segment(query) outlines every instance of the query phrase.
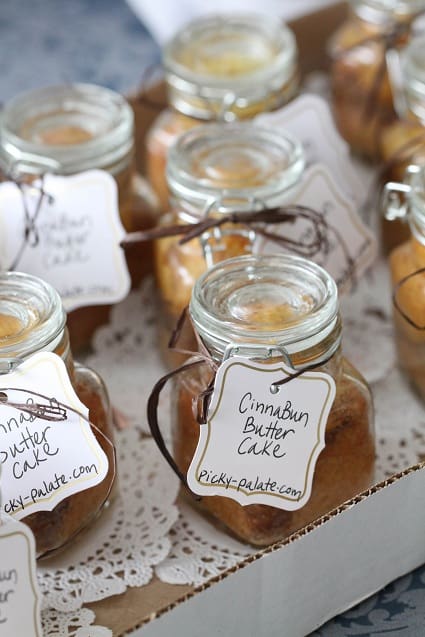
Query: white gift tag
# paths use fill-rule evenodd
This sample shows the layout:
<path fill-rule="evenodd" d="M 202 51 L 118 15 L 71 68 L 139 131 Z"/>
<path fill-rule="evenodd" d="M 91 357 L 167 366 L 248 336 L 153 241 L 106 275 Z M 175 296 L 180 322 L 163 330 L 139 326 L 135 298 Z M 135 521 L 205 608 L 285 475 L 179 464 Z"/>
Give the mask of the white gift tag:
<path fill-rule="evenodd" d="M 327 420 L 335 395 L 335 384 L 332 377 L 322 372 L 306 372 L 276 389 L 272 384 L 291 374 L 291 370 L 282 364 L 261 364 L 236 356 L 230 358 L 221 365 L 217 373 L 214 391 L 206 424 L 200 426 L 200 436 L 195 454 L 188 471 L 188 483 L 192 491 L 200 495 L 220 495 L 234 499 L 242 505 L 255 504 L 264 504 L 288 510 L 296 510 L 304 506 L 310 498 L 314 471 L 317 459 L 325 444 L 325 432 Z"/>
<path fill-rule="evenodd" d="M 357 171 L 357 167 L 350 157 L 348 144 L 343 140 L 336 129 L 330 109 L 325 100 L 315 95 L 306 94 L 301 96 L 279 110 L 256 117 L 255 122 L 263 126 L 272 127 L 276 130 L 287 131 L 291 133 L 302 143 L 305 153 L 307 166 L 322 163 L 326 165 L 332 173 L 337 183 L 341 184 L 344 192 L 352 198 L 358 208 L 364 203 L 367 193 Z"/>
<path fill-rule="evenodd" d="M 362 222 L 349 199 L 342 193 L 328 169 L 320 163 L 311 167 L 305 172 L 301 185 L 291 193 L 291 203 L 309 207 L 321 213 L 328 225 L 328 250 L 314 255 L 311 259 L 326 269 L 336 281 L 340 293 L 349 290 L 353 282 L 362 275 L 373 262 L 377 255 L 377 242 L 373 234 Z M 312 224 L 304 219 L 300 218 L 293 224 L 272 225 L 269 230 L 291 239 L 308 241 L 314 239 L 314 230 Z M 262 253 L 275 253 L 279 249 L 276 243 L 260 237 L 257 241 L 256 251 Z M 350 258 L 355 272 L 351 272 Z"/>
<path fill-rule="evenodd" d="M 8 402 L 36 404 L 50 409 L 59 420 L 47 420 L 0 402 L 0 438 L 1 488 L 4 511 L 18 519 L 39 511 L 51 511 L 61 501 L 71 495 L 97 485 L 107 476 L 108 460 L 86 420 L 70 409 L 64 408 L 63 404 L 81 413 L 84 417 L 88 417 L 88 409 L 78 398 L 72 386 L 64 362 L 54 353 L 43 352 L 34 355 L 24 362 L 14 371 L 0 377 L 0 392 L 7 393 Z M 35 392 L 48 396 L 47 400 L 31 393 Z"/>
<path fill-rule="evenodd" d="M 42 633 L 40 617 L 40 602 L 41 598 L 38 588 L 36 576 L 35 541 L 31 530 L 25 525 L 2 514 L 0 518 L 0 562 L 1 566 L 0 575 L 0 637 L 42 637 Z"/>
<path fill-rule="evenodd" d="M 36 187 L 22 185 L 22 192 L 12 181 L 0 185 L 0 264 L 2 268 L 26 272 L 38 276 L 56 288 L 62 297 L 65 309 L 69 311 L 84 306 L 117 302 L 126 296 L 130 287 L 130 280 L 124 254 L 119 245 L 125 233 L 119 217 L 117 188 L 114 178 L 104 171 L 95 170 L 68 177 L 46 175 L 44 179 L 44 190 L 52 198 L 44 197 L 38 214 L 36 209 L 40 199 L 40 190 Z M 32 222 L 26 219 L 25 207 Z M 25 242 L 26 229 L 28 238 Z"/>

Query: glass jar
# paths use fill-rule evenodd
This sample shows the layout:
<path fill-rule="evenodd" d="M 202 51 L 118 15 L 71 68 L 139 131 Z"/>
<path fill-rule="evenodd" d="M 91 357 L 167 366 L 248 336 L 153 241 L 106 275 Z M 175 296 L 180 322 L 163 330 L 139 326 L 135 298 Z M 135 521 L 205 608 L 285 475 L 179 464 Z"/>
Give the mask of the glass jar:
<path fill-rule="evenodd" d="M 74 84 L 37 89 L 16 97 L 5 105 L 0 117 L 0 164 L 7 176 L 13 171 L 13 177 L 30 180 L 47 172 L 62 176 L 66 176 L 92 169 L 102 169 L 113 175 L 118 185 L 119 208 L 122 222 L 127 232 L 145 229 L 154 225 L 154 213 L 146 198 L 146 187 L 134 167 L 134 118 L 132 109 L 126 100 L 115 92 L 103 87 L 85 84 Z M 102 306 L 78 309 L 70 313 L 68 324 L 74 349 L 87 344 L 97 326 L 108 321 L 109 306 Z M 134 251 L 126 253 L 133 285 L 138 284 L 150 265 L 149 245 L 142 254 Z"/>
<path fill-rule="evenodd" d="M 407 219 L 411 234 L 410 239 L 394 249 L 390 255 L 390 263 L 391 275 L 394 292 L 394 324 L 399 363 L 417 392 L 425 399 L 425 240 L 425 167 L 417 168 L 406 183 L 390 183 L 386 185 L 383 206 L 388 220 L 397 219 Z"/>
<path fill-rule="evenodd" d="M 408 165 L 424 165 L 425 159 L 425 37 L 421 36 L 413 39 L 403 52 L 402 59 L 403 83 L 403 96 L 402 111 L 399 118 L 383 131 L 381 141 L 381 153 L 385 168 L 385 181 L 403 181 Z M 390 223 L 383 218 L 382 237 L 385 250 L 389 251 L 410 237 L 407 224 L 397 220 Z"/>
<path fill-rule="evenodd" d="M 334 117 L 340 133 L 354 151 L 371 159 L 379 159 L 380 141 L 382 132 L 396 117 L 390 80 L 386 65 L 387 37 L 398 24 L 400 28 L 400 32 L 391 43 L 391 47 L 402 48 L 409 39 L 408 25 L 417 11 L 425 8 L 425 0 L 350 0 L 351 15 L 334 36 L 331 43 L 330 51 L 332 59 L 331 74 L 331 86 Z"/>
<path fill-rule="evenodd" d="M 59 295 L 52 287 L 40 279 L 24 273 L 9 272 L 0 274 L 0 370 L 5 373 L 37 352 L 52 352 L 60 356 L 65 363 L 73 386 L 79 398 L 89 408 L 89 419 L 112 443 L 113 429 L 110 404 L 106 389 L 100 377 L 90 369 L 74 363 L 70 349 L 66 318 Z M 21 520 L 31 528 L 35 536 L 37 555 L 42 556 L 64 546 L 97 517 L 107 504 L 111 488 L 111 483 L 115 477 L 115 466 L 112 447 L 94 429 L 93 431 L 109 462 L 108 474 L 102 482 L 96 486 L 70 496 L 62 501 L 51 511 L 42 511 L 31 514 Z"/>
<path fill-rule="evenodd" d="M 195 285 L 190 304 L 190 313 L 194 327 L 215 362 L 220 363 L 229 347 L 237 348 L 237 354 L 264 363 L 289 363 L 296 371 L 312 365 L 332 376 L 336 384 L 336 396 L 327 421 L 324 449 L 319 456 L 313 478 L 311 497 L 303 507 L 293 512 L 262 504 L 243 506 L 229 498 L 217 496 L 203 496 L 200 504 L 203 510 L 211 514 L 241 539 L 256 545 L 265 545 L 283 539 L 369 487 L 374 481 L 375 449 L 371 395 L 365 380 L 341 354 L 341 328 L 336 285 L 326 271 L 306 259 L 290 255 L 240 257 L 220 263 L 203 275 Z M 211 381 L 210 365 L 198 365 L 176 375 L 174 383 L 174 420 L 173 435 L 174 457 L 178 467 L 185 475 L 195 452 L 199 436 L 199 425 L 194 415 L 192 406 Z"/>
<path fill-rule="evenodd" d="M 149 180 L 159 199 L 162 209 L 167 210 L 168 193 L 165 171 L 168 149 L 178 135 L 205 121 L 232 121 L 251 118 L 260 113 L 273 110 L 286 103 L 293 97 L 298 87 L 297 48 L 293 33 L 278 20 L 261 15 L 249 14 L 229 14 L 201 18 L 194 21 L 180 31 L 165 47 L 163 54 L 163 63 L 170 107 L 160 114 L 147 138 L 147 172 Z"/>
<path fill-rule="evenodd" d="M 163 226 L 177 224 L 195 224 L 208 216 L 219 217 L 234 212 L 252 212 L 281 203 L 287 192 L 300 178 L 304 167 L 304 156 L 300 143 L 287 135 L 246 123 L 230 124 L 211 124 L 198 127 L 182 135 L 170 149 L 167 171 L 168 184 L 172 194 L 171 203 L 172 211 L 162 218 Z M 216 228 L 183 244 L 179 243 L 181 237 L 169 237 L 158 240 L 155 246 L 155 272 L 162 306 L 160 314 L 161 350 L 166 362 L 172 364 L 178 360 L 167 348 L 169 337 L 183 310 L 189 303 L 194 283 L 203 272 L 217 262 L 252 251 L 255 235 L 249 229 L 233 224 L 227 224 L 220 229 Z M 188 344 L 182 339 L 181 348 L 187 348 Z"/>

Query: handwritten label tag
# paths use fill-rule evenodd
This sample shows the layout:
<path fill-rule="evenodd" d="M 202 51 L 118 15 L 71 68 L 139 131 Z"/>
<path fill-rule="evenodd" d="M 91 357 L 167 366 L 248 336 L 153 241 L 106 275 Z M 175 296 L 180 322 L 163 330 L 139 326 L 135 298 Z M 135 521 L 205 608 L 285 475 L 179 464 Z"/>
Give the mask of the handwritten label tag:
<path fill-rule="evenodd" d="M 24 636 L 29 637 L 43 637 L 40 619 L 40 595 L 37 584 L 36 576 L 35 543 L 31 530 L 25 525 L 2 514 L 1 519 L 0 534 L 0 637 Z"/>
<path fill-rule="evenodd" d="M 303 144 L 307 167 L 321 162 L 326 165 L 332 173 L 337 183 L 342 184 L 345 191 L 359 208 L 364 202 L 367 192 L 357 171 L 357 167 L 351 158 L 348 144 L 341 138 L 335 126 L 329 106 L 324 99 L 315 95 L 307 94 L 301 96 L 279 110 L 258 116 L 254 121 L 261 125 L 292 133 Z"/>
<path fill-rule="evenodd" d="M 0 454 L 3 509 L 18 520 L 38 511 L 51 511 L 61 501 L 71 495 L 97 485 L 106 477 L 108 469 L 108 459 L 96 439 L 87 421 L 70 409 L 63 408 L 63 403 L 88 418 L 88 410 L 78 398 L 72 386 L 64 362 L 54 353 L 42 352 L 31 357 L 12 372 L 0 377 L 0 392 L 6 393 L 9 401 L 20 404 L 24 403 L 40 405 L 40 411 L 47 407 L 59 420 L 48 420 L 0 403 Z M 32 392 L 48 395 L 50 399 L 46 400 Z"/>
<path fill-rule="evenodd" d="M 325 268 L 334 278 L 341 293 L 348 291 L 356 279 L 360 277 L 373 262 L 377 255 L 377 242 L 371 231 L 364 225 L 350 200 L 341 192 L 332 175 L 325 166 L 319 164 L 311 167 L 306 171 L 301 184 L 299 188 L 291 193 L 291 203 L 306 206 L 322 213 L 324 218 L 328 225 L 328 244 L 327 249 L 311 257 L 313 261 Z M 280 228 L 275 225 L 270 228 L 272 232 L 281 234 L 290 239 L 308 241 L 314 239 L 314 230 L 311 223 L 300 218 L 293 224 L 285 224 Z M 259 238 L 256 247 L 256 251 L 262 253 L 275 253 L 278 249 L 275 242 Z"/>
<path fill-rule="evenodd" d="M 280 387 L 276 394 L 271 384 L 291 374 L 291 370 L 282 364 L 261 364 L 242 357 L 234 356 L 224 362 L 218 370 L 207 423 L 200 426 L 200 436 L 195 454 L 188 471 L 188 485 L 198 495 L 219 495 L 231 498 L 243 505 L 258 503 L 293 511 L 304 506 L 310 498 L 313 477 L 316 461 L 325 444 L 324 439 L 327 420 L 335 395 L 335 383 L 331 376 L 321 372 L 307 372 Z"/>
<path fill-rule="evenodd" d="M 2 268 L 28 272 L 45 280 L 60 292 L 66 311 L 89 305 L 113 303 L 125 297 L 130 287 L 130 280 L 123 252 L 119 245 L 125 233 L 119 217 L 117 187 L 114 178 L 104 171 L 94 170 L 67 177 L 46 175 L 44 179 L 44 190 L 49 196 L 44 197 L 39 212 L 40 191 L 36 186 L 22 185 L 22 192 L 12 181 L 0 185 L 0 263 Z"/>

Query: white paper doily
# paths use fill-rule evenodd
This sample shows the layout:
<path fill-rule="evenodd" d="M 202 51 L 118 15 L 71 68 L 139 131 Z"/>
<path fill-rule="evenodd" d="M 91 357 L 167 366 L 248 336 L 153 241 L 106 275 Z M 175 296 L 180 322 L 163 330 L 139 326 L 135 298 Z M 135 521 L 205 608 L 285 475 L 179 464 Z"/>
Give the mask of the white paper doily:
<path fill-rule="evenodd" d="M 44 605 L 56 610 L 43 612 L 46 637 L 106 637 L 108 630 L 91 625 L 95 617 L 86 609 L 80 608 L 82 603 L 97 600 L 122 592 L 129 586 L 139 586 L 149 582 L 153 570 L 162 581 L 174 584 L 200 584 L 233 566 L 256 551 L 218 530 L 185 502 L 179 501 L 179 517 L 173 504 L 179 484 L 150 438 L 139 439 L 135 430 L 129 429 L 118 434 L 121 497 L 102 518 L 93 530 L 85 534 L 77 545 L 54 562 L 40 566 L 40 582 L 44 595 Z M 390 287 L 385 263 L 380 263 L 358 284 L 353 294 L 342 301 L 345 353 L 371 383 L 375 401 L 378 460 L 377 481 L 417 462 L 418 453 L 425 453 L 425 421 L 422 404 L 411 393 L 397 369 L 392 330 Z M 164 372 L 156 348 L 156 311 L 152 281 L 147 281 L 112 311 L 111 324 L 100 329 L 94 341 L 95 353 L 86 361 L 102 375 L 109 388 L 115 406 L 143 431 L 148 431 L 145 413 L 147 398 L 154 383 Z M 116 547 L 123 547 L 117 560 Z"/>
<path fill-rule="evenodd" d="M 119 475 L 118 494 L 108 510 L 104 512 L 95 525 L 81 535 L 80 539 L 59 556 L 40 564 L 38 568 L 38 579 L 45 609 L 53 609 L 53 613 L 43 612 L 46 636 L 70 634 L 61 625 L 69 620 L 77 623 L 78 611 L 84 603 L 92 602 L 122 593 L 130 586 L 143 586 L 149 582 L 153 574 L 153 568 L 166 557 L 170 549 L 169 530 L 178 517 L 177 509 L 174 504 L 178 487 L 178 480 L 165 464 L 153 441 L 142 436 L 140 431 L 134 428 L 117 433 L 117 444 Z M 82 617 L 88 616 L 84 610 Z"/>
<path fill-rule="evenodd" d="M 47 609 L 42 612 L 42 617 L 43 633 L 45 637 L 62 637 L 66 634 L 66 637 L 112 637 L 112 631 L 108 628 L 93 625 L 95 618 L 95 614 L 89 609 L 82 608 L 74 613 L 65 613 L 57 612 L 52 609 Z"/>

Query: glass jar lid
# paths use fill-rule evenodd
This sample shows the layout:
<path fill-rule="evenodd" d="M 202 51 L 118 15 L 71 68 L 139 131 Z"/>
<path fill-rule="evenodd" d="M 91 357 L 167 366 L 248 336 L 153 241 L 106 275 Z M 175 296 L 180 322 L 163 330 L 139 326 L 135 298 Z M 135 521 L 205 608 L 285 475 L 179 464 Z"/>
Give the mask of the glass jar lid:
<path fill-rule="evenodd" d="M 223 261 L 212 268 L 199 278 L 194 287 L 190 304 L 190 312 L 194 325 L 205 344 L 211 351 L 222 356 L 228 346 L 243 345 L 245 350 L 249 350 L 249 346 L 278 349 L 282 347 L 288 356 L 308 350 L 314 350 L 314 358 L 321 358 L 336 350 L 340 343 L 340 326 L 337 288 L 333 279 L 324 269 L 308 260 L 294 255 L 250 255 Z"/>
<path fill-rule="evenodd" d="M 124 98 L 116 92 L 99 86 L 86 84 L 70 84 L 72 85 L 55 86 L 34 90 L 16 97 L 6 104 L 0 115 L 0 162 L 6 173 L 39 175 L 47 172 L 67 175 L 95 168 L 105 169 L 114 174 L 122 169 L 133 149 L 134 118 L 132 109 Z"/>
<path fill-rule="evenodd" d="M 224 118 L 227 122 L 250 114 L 244 114 L 245 110 L 273 95 L 274 99 L 257 110 L 270 110 L 287 101 L 294 94 L 297 63 L 297 45 L 292 31 L 279 20 L 256 14 L 227 14 L 206 17 L 194 21 L 184 28 L 165 46 L 163 58 L 170 101 L 176 109 L 187 115 L 204 119 Z"/>
<path fill-rule="evenodd" d="M 168 185 L 173 196 L 189 204 L 194 217 L 204 213 L 212 207 L 215 212 L 248 211 L 260 209 L 292 186 L 300 179 L 305 163 L 302 145 L 288 134 L 284 134 L 272 129 L 260 127 L 247 122 L 234 124 L 211 124 L 197 127 L 181 135 L 170 149 L 167 166 Z"/>
<path fill-rule="evenodd" d="M 408 191 L 409 207 L 409 223 L 412 233 L 419 242 L 425 245 L 425 166 L 421 167 L 417 167 L 415 171 L 410 178 L 410 187 Z"/>
<path fill-rule="evenodd" d="M 403 52 L 403 69 L 405 92 L 409 110 L 419 119 L 425 123 L 425 36 L 418 36 L 413 39 Z"/>
<path fill-rule="evenodd" d="M 409 17 L 425 8 L 425 0 L 351 0 L 351 4 L 355 12 L 363 19 L 367 21 L 374 22 L 390 21 L 394 19 L 403 19 L 403 17 Z"/>
<path fill-rule="evenodd" d="M 66 322 L 66 317 L 59 294 L 54 288 L 42 280 L 29 274 L 10 272 L 2 272 L 0 276 L 0 369 L 2 360 L 10 361 L 23 359 L 39 351 L 54 351 L 62 338 Z"/>

